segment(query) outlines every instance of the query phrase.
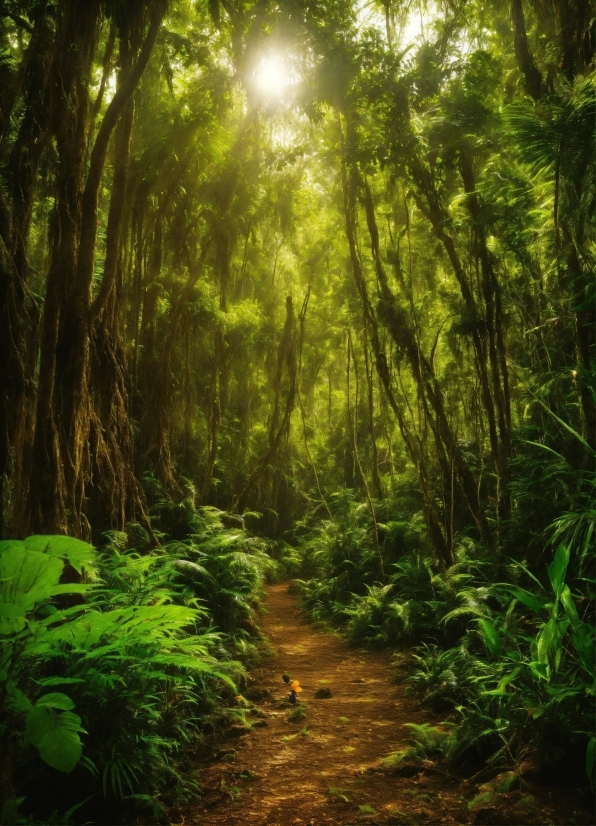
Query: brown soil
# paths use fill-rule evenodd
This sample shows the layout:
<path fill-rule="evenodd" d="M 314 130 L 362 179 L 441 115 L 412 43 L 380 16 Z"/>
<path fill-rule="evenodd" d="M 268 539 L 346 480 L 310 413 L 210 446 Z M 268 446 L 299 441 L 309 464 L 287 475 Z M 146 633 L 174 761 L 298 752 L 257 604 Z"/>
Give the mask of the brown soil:
<path fill-rule="evenodd" d="M 548 824 L 593 823 L 593 814 L 572 790 L 554 792 L 525 781 L 513 791 L 488 798 L 470 807 L 470 802 L 484 791 L 477 783 L 447 776 L 434 768 L 407 778 L 378 770 L 380 758 L 406 745 L 409 732 L 404 723 L 441 722 L 405 693 L 405 683 L 397 681 L 388 654 L 353 649 L 335 635 L 315 628 L 303 618 L 285 584 L 271 586 L 261 629 L 268 638 L 273 652 L 252 675 L 254 680 L 249 695 L 262 690 L 266 698 L 255 703 L 257 725 L 244 737 L 241 730 L 229 732 L 237 737 L 218 744 L 219 757 L 199 767 L 204 796 L 199 806 L 180 820 L 185 824 L 251 826 L 347 826 L 351 824 L 524 824 Z M 299 721 L 287 720 L 294 707 L 287 703 L 288 691 L 280 676 L 286 671 L 304 687 L 299 702 L 306 715 Z M 331 699 L 315 699 L 315 691 L 330 688 Z"/>

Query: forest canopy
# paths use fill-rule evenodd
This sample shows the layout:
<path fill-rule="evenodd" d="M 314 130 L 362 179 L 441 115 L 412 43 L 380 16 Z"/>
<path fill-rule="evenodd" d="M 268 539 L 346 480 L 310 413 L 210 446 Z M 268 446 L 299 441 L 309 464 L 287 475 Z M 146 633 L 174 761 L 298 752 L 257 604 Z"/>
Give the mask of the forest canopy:
<path fill-rule="evenodd" d="M 589 0 L 281 0 L 5 0 L 0 7 L 0 539 L 6 542 L 43 535 L 72 537 L 119 554 L 136 549 L 176 583 L 175 564 L 199 565 L 199 558 L 170 545 L 235 535 L 234 554 L 259 548 L 247 595 L 265 576 L 267 549 L 286 575 L 301 575 L 304 602 L 316 616 L 332 617 L 375 644 L 427 639 L 438 613 L 401 617 L 385 608 L 405 581 L 443 576 L 447 629 L 471 616 L 491 658 L 500 657 L 499 597 L 487 595 L 478 611 L 456 598 L 458 575 L 507 583 L 525 609 L 550 610 L 532 678 L 547 682 L 559 667 L 563 635 L 575 633 L 575 663 L 563 681 L 566 686 L 593 683 L 593 582 L 595 417 L 595 230 L 596 28 Z M 585 755 L 587 689 L 579 687 L 572 716 Z M 235 634 L 225 597 L 210 607 L 219 631 Z M 557 603 L 532 602 L 526 573 L 556 595 Z M 199 615 L 162 618 L 174 636 Z M 195 656 L 214 656 L 215 641 L 194 637 Z M 455 645 L 456 634 L 446 632 L 439 644 Z M 169 632 L 156 629 L 155 651 Z"/>
<path fill-rule="evenodd" d="M 176 498 L 191 487 L 201 504 L 263 511 L 268 533 L 285 530 L 312 505 L 343 485 L 379 499 L 413 483 L 436 555 L 449 565 L 457 532 L 469 527 L 488 545 L 500 549 L 512 527 L 514 469 L 524 460 L 548 464 L 558 452 L 571 469 L 583 468 L 594 444 L 593 352 L 594 84 L 589 4 L 544 6 L 458 4 L 162 3 L 6 3 L 2 19 L 2 350 L 2 529 L 5 536 L 67 531 L 84 539 L 148 516 L 141 480 L 150 474 Z M 536 525 L 524 527 L 531 543 Z"/>

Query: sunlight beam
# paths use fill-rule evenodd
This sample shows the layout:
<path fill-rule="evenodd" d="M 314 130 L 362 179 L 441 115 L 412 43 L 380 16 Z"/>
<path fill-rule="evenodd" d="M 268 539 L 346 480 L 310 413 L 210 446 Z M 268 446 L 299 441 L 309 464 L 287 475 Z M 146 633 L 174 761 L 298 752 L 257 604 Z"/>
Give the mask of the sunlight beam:
<path fill-rule="evenodd" d="M 254 73 L 255 88 L 261 97 L 270 99 L 281 100 L 290 82 L 288 71 L 282 59 L 279 55 L 270 55 L 261 59 Z"/>

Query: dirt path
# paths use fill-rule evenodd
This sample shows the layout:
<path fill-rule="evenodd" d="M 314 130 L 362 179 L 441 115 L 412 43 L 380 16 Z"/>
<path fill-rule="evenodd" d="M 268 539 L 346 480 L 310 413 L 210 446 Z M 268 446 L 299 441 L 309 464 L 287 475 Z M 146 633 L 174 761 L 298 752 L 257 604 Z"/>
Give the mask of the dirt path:
<path fill-rule="evenodd" d="M 392 682 L 389 656 L 352 649 L 334 635 L 317 630 L 303 619 L 285 585 L 270 586 L 267 612 L 260 626 L 269 639 L 274 653 L 252 675 L 255 681 L 249 696 L 264 696 L 256 703 L 261 723 L 247 735 L 220 745 L 219 760 L 201 768 L 203 798 L 200 807 L 182 821 L 207 826 L 230 824 L 249 826 L 344 826 L 367 823 L 388 824 L 537 823 L 591 823 L 576 809 L 577 797 L 549 799 L 546 789 L 537 809 L 537 799 L 522 789 L 511 797 L 510 804 L 518 808 L 518 815 L 505 820 L 467 808 L 477 789 L 438 774 L 421 773 L 413 777 L 396 777 L 376 770 L 380 758 L 406 744 L 408 732 L 403 723 L 431 721 L 429 713 L 404 694 L 405 684 Z M 288 693 L 280 675 L 286 671 L 304 687 L 299 702 L 306 715 L 296 722 L 288 719 L 294 708 L 283 701 Z M 331 690 L 331 699 L 315 699 L 315 692 L 323 687 Z M 527 813 L 518 807 L 524 793 Z M 511 796 L 503 794 L 501 805 Z"/>

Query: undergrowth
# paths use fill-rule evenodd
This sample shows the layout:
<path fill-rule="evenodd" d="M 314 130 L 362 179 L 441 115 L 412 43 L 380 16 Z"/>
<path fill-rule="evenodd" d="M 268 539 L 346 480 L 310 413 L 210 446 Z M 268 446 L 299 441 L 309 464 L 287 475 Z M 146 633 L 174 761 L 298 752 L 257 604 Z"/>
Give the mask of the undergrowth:
<path fill-rule="evenodd" d="M 535 484 L 528 456 L 517 460 L 518 474 L 512 487 L 521 509 L 502 530 L 502 549 L 499 555 L 483 547 L 474 534 L 459 533 L 454 544 L 454 564 L 445 570 L 432 556 L 420 512 L 408 519 L 397 503 L 375 503 L 376 533 L 369 506 L 349 490 L 330 497 L 331 519 L 303 521 L 296 530 L 302 560 L 301 577 L 293 582 L 310 617 L 337 625 L 353 644 L 410 650 L 409 690 L 445 721 L 440 727 L 412 726 L 411 746 L 386 758 L 385 767 L 408 773 L 431 764 L 462 773 L 532 770 L 544 778 L 577 780 L 583 776 L 593 789 L 596 742 L 594 728 L 594 580 L 590 575 L 594 521 L 593 475 L 583 471 L 572 480 L 564 460 L 540 455 L 538 465 L 551 471 L 543 480 L 540 502 L 549 502 L 549 509 L 526 511 Z"/>
<path fill-rule="evenodd" d="M 145 820 L 160 821 L 168 810 L 195 798 L 200 790 L 191 759 L 208 735 L 243 721 L 247 711 L 237 705 L 236 696 L 245 684 L 245 668 L 258 657 L 262 643 L 253 616 L 266 577 L 273 571 L 267 542 L 250 536 L 238 519 L 212 508 L 195 508 L 191 498 L 176 504 L 159 495 L 152 506 L 155 525 L 160 525 L 162 547 L 151 547 L 148 533 L 137 523 L 126 531 L 105 533 L 97 547 L 65 537 L 33 537 L 21 542 L 9 540 L 0 543 L 0 631 L 4 640 L 0 657 L 0 703 L 3 770 L 14 784 L 15 798 L 2 814 L 2 823 L 64 822 L 85 818 L 86 813 L 110 823 L 129 822 L 137 809 Z"/>

